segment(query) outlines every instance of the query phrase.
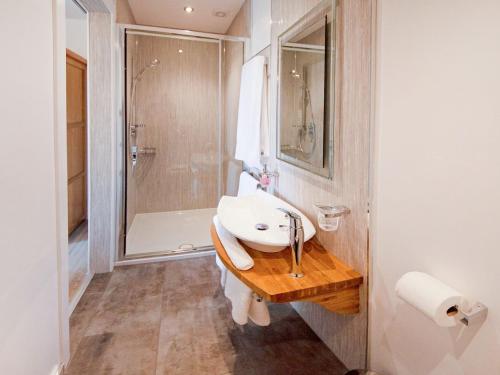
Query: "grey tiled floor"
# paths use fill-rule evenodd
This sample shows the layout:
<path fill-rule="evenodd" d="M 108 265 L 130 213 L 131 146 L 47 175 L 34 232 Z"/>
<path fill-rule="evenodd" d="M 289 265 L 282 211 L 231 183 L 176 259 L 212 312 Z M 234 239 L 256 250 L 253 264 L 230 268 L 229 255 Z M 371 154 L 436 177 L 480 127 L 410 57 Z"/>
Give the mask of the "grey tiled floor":
<path fill-rule="evenodd" d="M 224 296 L 219 284 L 219 272 L 215 266 L 213 256 L 192 259 L 115 268 L 112 273 L 95 276 L 81 300 L 71 318 L 71 348 L 72 358 L 64 375 L 107 374 L 147 375 L 151 374 L 186 375 L 208 374 L 213 375 L 286 375 L 322 374 L 337 375 L 344 374 L 345 368 L 288 304 L 270 304 L 272 324 L 268 327 L 259 327 L 250 323 L 245 326 L 237 326 L 230 317 L 230 304 Z"/>

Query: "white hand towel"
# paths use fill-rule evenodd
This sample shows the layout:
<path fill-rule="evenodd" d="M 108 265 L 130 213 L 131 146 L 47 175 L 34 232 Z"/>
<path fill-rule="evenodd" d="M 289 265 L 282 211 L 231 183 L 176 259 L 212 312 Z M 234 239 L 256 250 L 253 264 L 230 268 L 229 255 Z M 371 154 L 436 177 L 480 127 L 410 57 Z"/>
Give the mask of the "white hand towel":
<path fill-rule="evenodd" d="M 244 325 L 248 323 L 248 317 L 257 325 L 262 326 L 268 326 L 270 323 L 270 314 L 266 302 L 258 297 L 252 290 L 241 281 L 231 272 L 227 272 L 226 283 L 224 290 L 225 296 L 231 301 L 232 307 L 232 318 L 237 324 Z"/>
<path fill-rule="evenodd" d="M 237 196 L 239 197 L 248 195 L 253 194 L 257 191 L 257 187 L 259 183 L 256 179 L 246 172 L 242 172 L 240 175 L 239 179 L 239 183 Z"/>
<path fill-rule="evenodd" d="M 220 282 L 223 289 L 225 286 L 227 273 L 227 269 L 220 259 L 218 255 L 216 255 L 216 264 L 218 268 L 219 268 L 221 273 L 221 277 Z"/>
<path fill-rule="evenodd" d="M 232 272 L 228 272 L 226 279 L 226 285 L 224 291 L 227 298 L 231 301 L 232 305 L 232 317 L 234 321 L 238 324 L 243 325 L 247 324 L 248 320 L 248 314 L 252 300 L 252 290 L 237 278 Z"/>
<path fill-rule="evenodd" d="M 260 158 L 261 156 L 261 128 L 262 112 L 263 90 L 264 86 L 265 56 L 256 56 L 243 65 L 241 76 L 240 92 L 238 112 L 237 137 L 235 155 L 235 159 L 242 160 L 250 167 L 257 168 L 261 168 Z"/>
<path fill-rule="evenodd" d="M 263 86 L 261 114 L 260 139 L 260 144 L 261 158 L 268 159 L 270 154 L 270 138 L 269 113 L 268 88 L 268 67 L 266 63 L 263 70 Z"/>
<path fill-rule="evenodd" d="M 235 237 L 223 227 L 219 220 L 217 216 L 214 216 L 213 221 L 219 238 L 228 256 L 235 267 L 240 270 L 248 270 L 254 266 L 254 262 L 253 260 L 239 243 Z"/>
<path fill-rule="evenodd" d="M 255 294 L 253 294 L 252 299 L 248 313 L 248 317 L 249 317 L 251 321 L 260 326 L 268 326 L 270 323 L 270 316 L 268 308 L 266 302 Z"/>

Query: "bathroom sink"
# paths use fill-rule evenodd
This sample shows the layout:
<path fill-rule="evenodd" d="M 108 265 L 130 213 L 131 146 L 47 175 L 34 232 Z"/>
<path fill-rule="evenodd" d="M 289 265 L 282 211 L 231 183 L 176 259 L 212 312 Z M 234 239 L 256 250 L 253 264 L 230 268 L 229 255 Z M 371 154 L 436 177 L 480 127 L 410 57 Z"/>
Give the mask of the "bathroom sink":
<path fill-rule="evenodd" d="M 296 213 L 301 216 L 304 232 L 304 241 L 311 239 L 315 233 L 315 228 L 309 219 L 297 209 L 284 201 L 270 194 L 258 189 L 255 194 L 239 197 L 222 196 L 217 209 L 217 214 L 222 226 L 243 243 L 254 249 L 265 252 L 279 252 L 289 246 L 289 229 L 288 231 L 289 220 L 284 213 L 276 208 L 283 208 Z"/>

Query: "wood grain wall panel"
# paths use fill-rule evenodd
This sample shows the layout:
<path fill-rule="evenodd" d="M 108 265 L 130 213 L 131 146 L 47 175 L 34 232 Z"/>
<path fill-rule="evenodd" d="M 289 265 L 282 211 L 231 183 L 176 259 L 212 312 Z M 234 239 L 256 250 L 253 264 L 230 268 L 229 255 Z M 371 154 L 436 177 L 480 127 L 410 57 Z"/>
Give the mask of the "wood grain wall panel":
<path fill-rule="evenodd" d="M 139 147 L 155 147 L 156 155 L 141 155 L 132 176 L 135 186 L 135 212 L 140 213 L 196 209 L 216 206 L 218 197 L 218 126 L 217 122 L 219 71 L 219 44 L 217 43 L 147 36 L 135 36 L 129 43 L 128 49 L 134 56 L 133 71 L 137 72 L 156 58 L 160 60 L 160 65 L 144 74 L 136 89 L 136 122 L 144 124 L 145 128 L 137 129 L 137 143 Z"/>
<path fill-rule="evenodd" d="M 112 82 L 111 65 L 112 57 L 111 24 L 112 16 L 105 9 L 102 13 L 93 11 L 89 12 L 89 54 L 88 63 L 89 85 L 89 119 L 88 123 L 89 129 L 89 231 L 90 269 L 98 273 L 112 271 L 113 261 L 113 255 L 114 234 L 111 229 L 113 220 L 112 203 L 114 199 L 112 186 L 114 177 L 112 163 L 112 134 L 114 127 L 112 120 Z"/>
<path fill-rule="evenodd" d="M 136 21 L 130 6 L 128 0 L 116 0 L 116 22 L 118 23 L 129 24 L 136 24 Z"/>
<path fill-rule="evenodd" d="M 241 7 L 239 11 L 226 31 L 226 35 L 248 37 L 249 39 L 251 32 L 251 0 L 246 0 Z"/>
<path fill-rule="evenodd" d="M 224 42 L 223 67 L 223 115 L 222 119 L 223 133 L 223 194 L 236 195 L 238 187 L 239 175 L 242 169 L 242 165 L 241 161 L 234 159 L 236 144 L 236 135 L 238 116 L 238 112 L 239 96 L 242 66 L 244 62 L 244 50 L 243 43 L 239 42 L 228 42 Z"/>
<path fill-rule="evenodd" d="M 223 66 L 223 79 L 222 102 L 223 111 L 222 115 L 223 173 L 223 194 L 230 195 L 236 195 L 238 187 L 239 175 L 242 170 L 242 165 L 241 161 L 234 159 L 236 144 L 236 136 L 238 113 L 239 96 L 242 66 L 244 62 L 244 52 L 245 46 L 243 42 L 236 42 L 224 41 Z M 238 13 L 229 27 L 226 33 L 228 35 L 250 37 L 250 1 L 245 1 Z"/>
<path fill-rule="evenodd" d="M 132 167 L 130 149 L 130 139 L 128 138 L 129 130 L 128 128 L 130 112 L 130 97 L 132 85 L 132 76 L 138 73 L 134 71 L 135 52 L 134 47 L 138 37 L 134 35 L 127 35 L 127 46 L 133 50 L 127 50 L 126 61 L 126 81 L 125 81 L 127 100 L 127 112 L 125 120 L 126 126 L 124 130 L 125 137 L 127 137 L 127 145 L 125 167 L 127 172 L 126 177 L 126 188 L 125 192 L 126 208 L 126 224 L 125 233 L 128 233 L 137 212 L 136 203 L 136 181 Z"/>
<path fill-rule="evenodd" d="M 323 246 L 365 276 L 365 284 L 361 289 L 361 312 L 355 316 L 347 317 L 332 313 L 318 306 L 307 303 L 295 303 L 294 307 L 322 339 L 349 368 L 365 367 L 366 359 L 367 335 L 367 313 L 368 231 L 368 180 L 369 146 L 371 44 L 372 0 L 339 0 L 337 12 L 337 44 L 338 54 L 336 70 L 336 121 L 334 135 L 334 177 L 331 181 L 277 160 L 273 162 L 280 174 L 276 189 L 276 194 L 298 207 L 316 223 L 313 203 L 345 204 L 352 211 L 342 224 L 338 232 L 318 232 L 318 238 Z M 277 37 L 321 1 L 319 0 L 273 0 L 272 5 L 271 83 L 271 105 L 273 137 L 271 144 L 276 148 L 277 56 Z"/>

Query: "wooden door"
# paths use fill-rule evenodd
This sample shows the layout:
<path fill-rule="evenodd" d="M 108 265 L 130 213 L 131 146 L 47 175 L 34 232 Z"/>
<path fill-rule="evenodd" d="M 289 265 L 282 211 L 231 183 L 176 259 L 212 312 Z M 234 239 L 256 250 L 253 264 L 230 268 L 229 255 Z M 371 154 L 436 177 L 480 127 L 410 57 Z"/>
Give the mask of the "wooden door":
<path fill-rule="evenodd" d="M 67 89 L 67 157 L 68 179 L 68 232 L 70 233 L 79 226 L 79 224 L 85 220 L 87 215 L 87 146 L 87 126 L 86 122 L 87 114 L 86 92 L 87 72 L 87 64 L 85 59 L 70 50 L 66 50 L 66 57 Z"/>

